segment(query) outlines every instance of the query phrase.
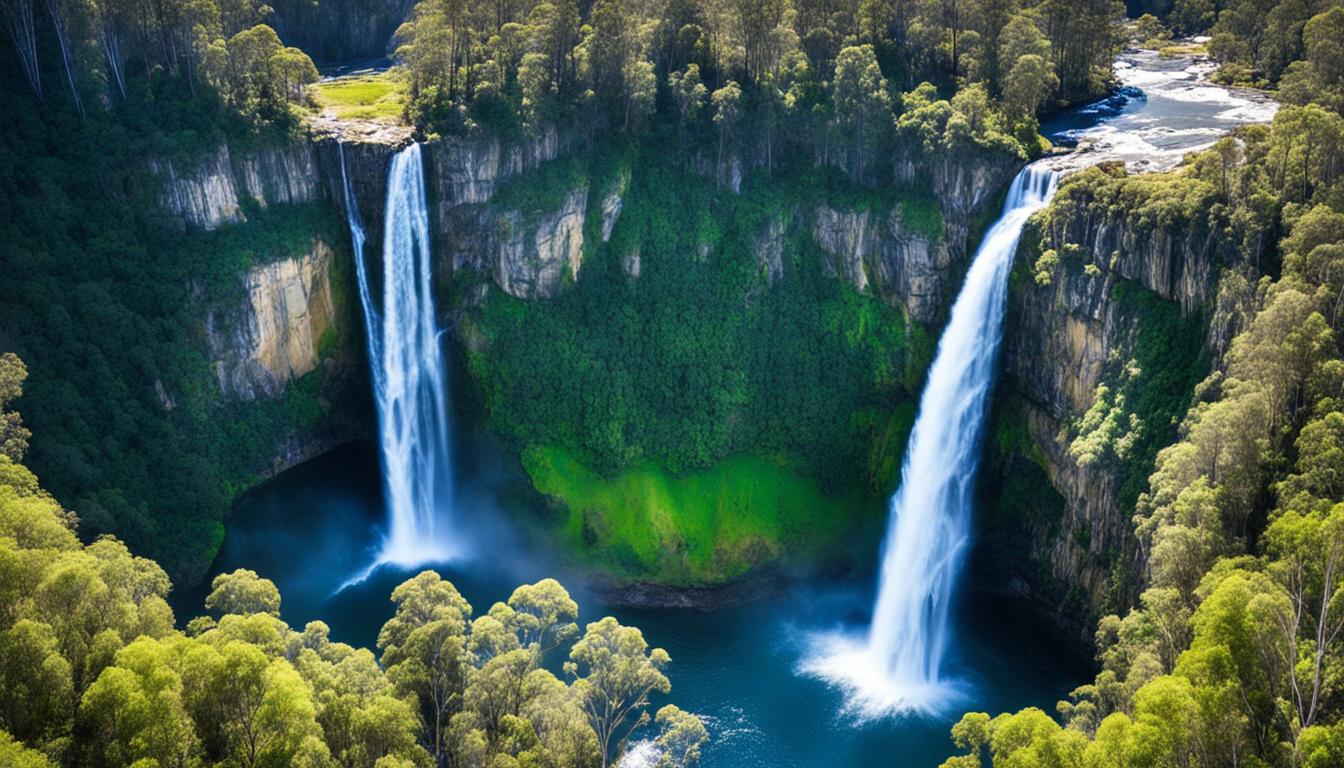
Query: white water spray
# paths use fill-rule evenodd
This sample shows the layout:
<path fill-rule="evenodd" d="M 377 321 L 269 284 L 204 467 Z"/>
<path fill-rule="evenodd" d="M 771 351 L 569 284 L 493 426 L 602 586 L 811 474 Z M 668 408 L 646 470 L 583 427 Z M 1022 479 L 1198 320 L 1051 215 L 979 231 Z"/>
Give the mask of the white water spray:
<path fill-rule="evenodd" d="M 895 711 L 936 711 L 955 694 L 954 685 L 944 676 L 943 657 L 947 643 L 949 610 L 961 561 L 969 539 L 971 498 L 988 395 L 991 389 L 1005 311 L 1007 281 L 1019 238 L 1027 219 L 1051 199 L 1059 175 L 1040 163 L 1022 170 L 1012 183 L 1002 215 L 986 235 L 973 260 L 937 349 L 905 456 L 900 485 L 892 499 L 873 618 L 866 638 L 829 638 L 817 659 L 804 664 L 805 670 L 841 684 L 851 692 L 850 706 L 860 714 L 874 716 Z"/>
<path fill-rule="evenodd" d="M 341 162 L 347 217 L 354 246 L 358 287 L 367 332 L 372 383 L 378 416 L 380 453 L 390 526 L 377 562 L 409 567 L 448 559 L 452 553 L 444 518 L 453 503 L 446 376 L 432 293 L 430 242 L 421 147 L 413 143 L 394 157 L 389 171 L 384 231 L 381 313 L 376 306 L 362 253 L 365 237 L 346 173 L 343 146 Z"/>

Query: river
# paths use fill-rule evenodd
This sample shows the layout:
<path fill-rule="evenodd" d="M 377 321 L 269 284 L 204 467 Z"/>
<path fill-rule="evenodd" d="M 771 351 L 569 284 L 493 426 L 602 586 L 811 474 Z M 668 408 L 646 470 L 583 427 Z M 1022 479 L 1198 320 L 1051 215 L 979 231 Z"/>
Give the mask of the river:
<path fill-rule="evenodd" d="M 506 529 L 476 534 L 474 559 L 437 570 L 456 584 L 480 615 L 521 583 L 555 575 L 570 587 L 581 607 L 581 623 L 609 614 L 641 628 L 651 644 L 669 651 L 673 702 L 704 717 L 711 736 L 701 763 L 706 768 L 773 768 L 884 765 L 935 766 L 954 750 L 947 731 L 962 708 L 995 713 L 1034 705 L 1053 712 L 1054 703 L 1092 674 L 1049 629 L 1031 620 L 1021 606 L 979 595 L 963 595 L 950 609 L 956 640 L 947 650 L 946 665 L 957 670 L 965 698 L 945 713 L 859 718 L 847 713 L 845 690 L 799 672 L 809 639 L 820 632 L 866 624 L 875 595 L 871 580 L 810 585 L 750 603 L 707 611 L 639 610 L 609 605 L 580 587 L 581 580 L 537 552 L 516 544 Z M 212 574 L 246 566 L 275 581 L 283 594 L 282 616 L 296 628 L 317 618 L 329 623 L 333 639 L 372 648 L 381 624 L 393 613 L 389 595 L 395 585 L 413 573 L 390 564 L 374 570 L 366 580 L 341 588 L 376 557 L 386 534 L 378 447 L 354 443 L 289 471 L 246 496 L 237 507 Z M 1045 124 L 1044 131 L 1057 143 L 1082 144 L 1080 151 L 1056 162 L 1062 171 L 1104 159 L 1122 159 L 1135 170 L 1171 167 L 1188 151 L 1210 144 L 1237 124 L 1272 118 L 1274 104 L 1257 94 L 1224 89 L 1207 83 L 1208 64 L 1186 60 L 1164 61 L 1152 54 L 1127 52 L 1116 64 L 1122 88 L 1111 98 Z M 536 503 L 530 496 L 507 493 L 505 482 L 464 489 L 466 520 L 507 520 L 514 505 Z M 201 612 L 202 589 L 176 596 L 175 607 L 184 619 Z M 497 476 L 495 472 L 461 472 L 459 476 Z"/>

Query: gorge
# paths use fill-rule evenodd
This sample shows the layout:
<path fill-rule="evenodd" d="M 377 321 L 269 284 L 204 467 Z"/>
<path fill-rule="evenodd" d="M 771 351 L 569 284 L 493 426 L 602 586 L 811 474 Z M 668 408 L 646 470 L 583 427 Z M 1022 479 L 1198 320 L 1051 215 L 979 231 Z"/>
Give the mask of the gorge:
<path fill-rule="evenodd" d="M 719 603 L 722 592 L 611 589 L 599 581 L 581 593 L 581 604 L 642 626 L 678 661 L 671 674 L 679 689 L 694 689 L 682 700 L 704 715 L 717 738 L 706 747 L 704 765 L 847 765 L 879 758 L 898 743 L 916 763 L 935 763 L 945 752 L 943 733 L 949 712 L 968 701 L 989 709 L 1026 703 L 1049 707 L 1083 677 L 1070 641 L 1049 625 L 1054 606 L 1029 621 L 992 602 L 974 588 L 955 600 L 956 586 L 979 583 L 956 576 L 955 560 L 983 550 L 971 531 L 977 482 L 972 468 L 982 452 L 973 427 L 985 414 L 994 379 L 995 313 L 1008 313 L 1005 344 L 1020 360 L 1023 330 L 1015 327 L 1008 292 L 1009 273 L 1027 268 L 1016 240 L 1028 218 L 1049 200 L 1059 168 L 1077 171 L 1075 156 L 1064 155 L 1030 164 L 1011 184 L 1002 219 L 986 231 L 967 277 L 963 331 L 943 336 L 964 342 L 937 355 L 925 391 L 943 405 L 920 408 L 967 428 L 925 430 L 927 461 L 939 469 L 905 470 L 929 483 L 922 492 L 942 501 L 909 507 L 930 516 L 904 515 L 905 526 L 949 526 L 941 535 L 928 537 L 943 549 L 910 546 L 920 540 L 899 530 L 903 516 L 894 514 L 886 556 L 896 569 L 885 593 L 865 587 L 867 568 L 856 566 L 859 579 L 843 578 L 755 600 L 746 606 Z M 277 581 L 287 598 L 287 612 L 296 622 L 321 617 L 352 642 L 372 644 L 367 617 L 385 612 L 383 595 L 410 572 L 391 563 L 333 597 L 330 570 L 356 572 L 368 567 L 363 555 L 381 536 L 378 478 L 368 475 L 368 448 L 344 452 L 290 483 L 281 478 L 244 505 L 212 573 L 253 566 Z M 575 205 L 569 193 L 554 197 L 555 212 L 531 213 L 536 231 L 524 227 L 521 247 L 473 253 L 464 226 L 492 219 L 483 209 L 496 192 L 497 169 L 518 169 L 525 179 L 537 157 L 555 161 L 564 142 L 556 137 L 536 145 L 470 154 L 462 144 L 427 149 L 427 174 L 451 168 L 447 180 L 428 184 L 439 191 L 438 220 L 453 222 L 453 232 L 430 236 L 453 255 L 453 267 L 476 269 L 526 295 L 537 286 L 560 286 L 513 270 L 566 265 L 572 251 L 531 245 L 559 241 L 583 228 L 568 223 Z M 486 540 L 491 554 L 439 567 L 474 600 L 497 598 L 507 583 L 583 568 L 554 546 L 539 545 L 524 532 Z M 815 237 L 838 256 L 837 276 L 884 274 L 880 251 L 894 246 L 862 229 L 874 224 L 831 224 L 835 217 L 855 222 L 879 216 L 824 213 L 817 219 L 828 223 Z M 336 507 L 306 484 L 349 475 L 339 515 L 323 524 L 340 531 L 319 544 L 321 567 L 291 563 L 281 556 L 291 541 Z M 513 485 L 530 479 L 515 469 L 466 493 L 493 500 L 459 521 L 469 527 L 486 517 L 515 515 L 497 507 Z M 461 442 L 455 455 L 477 475 L 497 475 L 509 452 L 495 442 Z M 602 198 L 595 233 L 617 235 L 626 212 L 599 193 L 603 183 L 588 179 L 582 195 Z M 1144 76 L 1162 73 L 1178 84 L 1190 76 L 1184 69 L 1154 60 Z M 710 612 L 689 614 L 663 606 L 671 600 L 705 600 Z M 948 187 L 959 192 L 996 172 L 978 168 Z M 1113 156 L 1103 143 L 1084 155 L 1087 164 L 1102 163 Z M 1195 129 L 1184 139 L 1187 150 L 1206 144 L 1211 135 Z M 1122 115 L 1142 114 L 1149 102 L 1132 96 Z M 870 524 L 867 557 L 874 557 L 882 527 Z M 939 361 L 961 385 L 937 384 Z M 951 299 L 952 281 L 925 295 Z M 888 665 L 900 668 L 906 679 L 875 673 Z M 894 513 L 901 494 L 918 490 L 901 482 L 892 503 Z M 912 261 L 911 250 L 894 250 L 905 269 Z M 812 702 L 783 713 L 779 701 Z M 1251 116 L 1227 116 L 1223 131 Z M 909 708 L 933 715 L 889 717 Z M 628 596 L 639 596 L 642 605 L 624 607 Z M 458 323 L 457 334 L 469 333 L 470 323 Z M 750 664 L 729 664 L 725 659 L 754 659 Z M 906 453 L 908 461 L 918 461 L 918 447 Z M 846 681 L 861 681 L 856 695 Z M 872 629 L 855 633 L 871 617 Z M 364 199 L 381 197 L 376 186 Z M 480 341 L 459 335 L 468 346 Z"/>
<path fill-rule="evenodd" d="M 199 2 L 132 3 L 1 0 L 0 100 L 14 119 L 0 134 L 0 764 L 32 768 L 282 766 L 317 768 L 838 768 L 851 765 L 1326 768 L 1344 763 L 1344 430 L 1344 6 L 1334 0 L 1158 4 L 1049 0 L 823 4 L 572 2 Z"/>
<path fill-rule="evenodd" d="M 858 648 L 834 647 L 823 651 L 828 657 L 806 663 L 807 669 L 853 690 L 851 706 L 870 717 L 890 710 L 936 712 L 952 699 L 955 683 L 946 677 L 942 657 L 950 642 L 948 622 L 963 559 L 970 544 L 971 503 L 986 411 L 1002 329 L 1008 275 L 1026 219 L 1046 205 L 1055 191 L 1058 173 L 1038 162 L 1020 172 L 1009 189 L 1002 216 L 991 226 L 973 260 L 937 349 L 911 436 L 898 488 L 890 503 L 890 520 L 883 545 L 877 596 L 865 644 Z"/>

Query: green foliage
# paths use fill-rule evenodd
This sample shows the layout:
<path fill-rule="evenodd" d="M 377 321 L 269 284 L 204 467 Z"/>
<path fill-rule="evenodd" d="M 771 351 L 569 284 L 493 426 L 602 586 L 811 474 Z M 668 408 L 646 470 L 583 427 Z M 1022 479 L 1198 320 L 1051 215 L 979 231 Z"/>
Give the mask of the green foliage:
<path fill-rule="evenodd" d="M 827 508 L 849 519 L 865 519 L 841 509 L 872 509 L 894 480 L 913 412 L 913 397 L 933 348 L 923 328 L 906 328 L 900 315 L 825 273 L 808 231 L 778 233 L 781 263 L 770 281 L 757 244 L 789 211 L 825 198 L 829 204 L 879 212 L 895 209 L 912 229 L 942 229 L 935 204 L 925 197 L 857 188 L 834 170 L 807 169 L 756 182 L 740 196 L 718 190 L 651 146 L 628 145 L 601 150 L 591 158 L 558 161 L 506 184 L 490 204 L 501 211 L 520 211 L 527 231 L 582 184 L 590 188 L 584 265 L 576 281 L 546 301 L 517 300 L 492 287 L 483 306 L 468 314 L 469 369 L 481 388 L 490 422 L 525 454 L 535 484 L 570 510 L 562 526 L 574 546 L 608 553 L 617 572 L 676 580 L 729 578 L 773 555 L 829 550 L 837 540 L 829 535 L 810 545 L 795 526 L 822 519 Z M 607 243 L 601 243 L 600 191 L 615 185 L 624 186 L 622 213 Z M 799 491 L 794 504 L 782 493 L 759 498 L 760 477 Z M 727 490 L 732 503 L 695 498 L 710 485 Z M 741 530 L 713 527 L 739 514 Z M 632 254 L 638 254 L 639 277 L 626 274 Z M 685 488 L 669 502 L 667 487 Z"/>
<path fill-rule="evenodd" d="M 311 768 L 425 768 L 443 764 L 540 765 L 591 768 L 618 760 L 631 733 L 647 727 L 670 766 L 693 766 L 708 735 L 700 719 L 669 704 L 650 720 L 651 695 L 669 693 L 666 651 L 648 647 L 638 629 L 622 626 L 610 617 L 591 623 L 579 638 L 576 604 L 560 584 L 550 579 L 522 587 L 473 621 L 471 606 L 451 584 L 428 570 L 399 585 L 391 595 L 398 609 L 379 634 L 381 666 L 370 651 L 330 641 L 328 627 L 317 620 L 298 632 L 279 618 L 280 596 L 273 583 L 248 570 L 219 575 L 205 604 L 220 616 L 192 619 L 185 633 L 174 629 L 167 574 L 153 561 L 133 556 L 120 541 L 106 536 L 84 547 L 75 536 L 75 519 L 46 494 L 23 466 L 0 454 L 0 723 L 0 764 L 22 768 L 62 766 L 307 766 Z M 566 652 L 568 686 L 542 665 L 547 651 Z"/>
<path fill-rule="evenodd" d="M 1131 511 L 1144 489 L 1158 451 L 1172 440 L 1180 418 L 1189 406 L 1193 388 L 1208 368 L 1203 349 L 1203 331 L 1199 317 L 1182 317 L 1178 307 L 1130 281 L 1117 281 L 1112 298 L 1134 325 L 1133 357 L 1122 364 L 1114 360 L 1100 382 L 1092 405 L 1071 428 L 1070 455 L 1082 466 L 1104 461 L 1120 469 L 1117 500 L 1122 511 Z"/>
<path fill-rule="evenodd" d="M 927 81 L 935 91 L 973 90 L 986 109 L 1007 116 L 1005 136 L 1016 136 L 1034 152 L 1037 111 L 1098 96 L 1111 84 L 1111 56 L 1118 50 L 1120 6 L 1112 0 L 1036 0 L 1013 4 L 976 0 L 945 5 L 923 1 L 900 8 L 875 2 L 840 13 L 814 0 L 785 4 L 643 9 L 621 0 L 588 4 L 567 2 L 485 8 L 438 0 L 422 0 L 399 31 L 397 53 L 407 72 L 410 118 L 431 133 L 528 130 L 547 123 L 574 125 L 587 136 L 616 133 L 636 135 L 657 127 L 656 114 L 677 125 L 677 141 L 716 134 L 717 148 L 707 151 L 721 177 L 727 156 L 763 155 L 773 171 L 773 157 L 795 149 L 846 170 L 854 180 L 875 185 L 887 175 L 892 122 L 901 116 L 899 90 Z M 905 158 L 922 164 L 926 158 L 908 151 Z"/>
<path fill-rule="evenodd" d="M 1095 632 L 1101 672 L 1058 706 L 1065 726 L 1041 722 L 1005 753 L 989 750 L 993 766 L 1016 765 L 1016 753 L 1031 754 L 1030 765 L 1060 754 L 1062 734 L 1074 764 L 1087 766 L 1255 764 L 1269 766 L 1331 765 L 1340 761 L 1344 616 L 1344 483 L 1344 357 L 1340 344 L 1344 206 L 1337 165 L 1341 133 L 1330 87 L 1317 90 L 1321 104 L 1284 108 L 1271 127 L 1245 129 L 1237 139 L 1223 140 L 1176 172 L 1135 178 L 1105 167 L 1078 174 L 1064 185 L 1040 225 L 1060 243 L 1082 239 L 1070 224 L 1102 213 L 1153 232 L 1206 234 L 1227 268 L 1211 311 L 1215 328 L 1238 329 L 1214 373 L 1197 386 L 1171 446 L 1174 420 L 1185 409 L 1200 368 L 1201 333 L 1171 305 L 1122 280 L 1113 297 L 1133 331 L 1133 359 L 1110 361 L 1092 407 L 1072 426 L 1070 451 L 1079 463 L 1108 463 L 1123 474 L 1117 501 L 1132 505 L 1143 591 L 1123 615 L 1102 616 Z M 1308 5 L 1231 3 L 1215 27 L 1215 54 L 1264 67 L 1267 78 L 1293 50 L 1263 33 L 1309 17 Z M 987 738 L 963 738 L 953 731 L 959 746 L 968 751 L 947 765 L 976 764 Z M 1282 264 L 1281 272 L 1254 285 L 1243 274 L 1248 265 Z M 957 727 L 968 733 L 985 731 L 981 714 Z M 1075 266 L 1063 248 L 1057 270 Z M 1029 711 L 1001 717 L 1041 719 Z"/>
<path fill-rule="evenodd" d="M 7 278 L 0 284 L 0 349 L 17 351 L 29 365 L 27 395 L 11 404 L 38 433 L 26 455 L 59 500 L 78 511 L 87 534 L 116 531 L 139 551 L 157 556 L 183 582 L 200 577 L 223 537 L 222 521 L 235 494 L 255 483 L 281 439 L 313 427 L 351 395 L 336 386 L 322 367 L 289 387 L 282 398 L 245 404 L 222 402 L 210 360 L 204 319 L 208 311 L 234 307 L 245 298 L 241 277 L 249 267 L 310 251 L 315 237 L 337 247 L 348 239 L 340 216 L 315 206 L 244 207 L 250 223 L 209 233 L 179 232 L 155 217 L 154 183 L 143 170 L 145 153 L 160 142 L 115 119 L 91 117 L 81 128 L 65 124 L 57 117 L 18 111 L 0 141 L 0 237 L 8 244 L 1 259 Z M 333 326 L 356 329 L 355 307 L 336 290 Z M 332 285 L 338 287 L 349 259 L 336 252 Z M 326 344 L 327 350 L 351 348 L 352 341 Z"/>
<path fill-rule="evenodd" d="M 767 286 L 754 256 L 756 239 L 778 210 L 787 210 L 794 185 L 770 185 L 740 196 L 717 193 L 704 182 L 649 154 L 633 168 L 620 218 L 607 245 L 594 236 L 577 283 L 546 302 L 518 301 L 494 289 L 472 323 L 487 345 L 470 359 L 472 371 L 481 382 L 492 423 L 523 445 L 558 445 L 580 451 L 584 463 L 603 473 L 654 462 L 676 473 L 706 469 L 726 457 L 746 452 L 808 457 L 808 472 L 829 487 L 860 484 L 880 489 L 890 478 L 863 477 L 864 453 L 874 422 L 859 415 L 872 409 L 887 410 L 907 396 L 903 390 L 905 336 L 899 315 L 821 273 L 820 260 L 802 234 L 787 243 L 783 275 Z M 546 183 L 518 181 L 495 205 L 540 211 L 583 173 L 568 163 L 542 172 Z M 631 253 L 639 253 L 640 275 L 632 280 L 622 266 Z"/>

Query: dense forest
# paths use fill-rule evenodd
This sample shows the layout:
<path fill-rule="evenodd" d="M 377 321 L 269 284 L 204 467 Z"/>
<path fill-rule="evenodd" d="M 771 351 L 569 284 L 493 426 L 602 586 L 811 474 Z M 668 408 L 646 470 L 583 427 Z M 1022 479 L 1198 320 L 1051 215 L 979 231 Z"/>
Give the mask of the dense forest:
<path fill-rule="evenodd" d="M 1099 96 L 1110 84 L 1110 59 L 1119 43 L 1112 24 L 1121 14 L 1120 5 L 1107 1 L 1022 3 L 1011 0 L 932 2 L 678 2 L 650 5 L 615 0 L 595 3 L 585 15 L 573 0 L 550 3 L 502 3 L 490 6 L 428 0 L 417 4 L 410 20 L 398 32 L 397 56 L 406 62 L 412 119 L 431 131 L 459 131 L 483 124 L 499 131 L 547 122 L 576 122 L 588 131 L 648 131 L 655 113 L 682 126 L 713 125 L 720 157 L 726 141 L 748 146 L 768 164 L 789 147 L 807 150 L 820 161 L 845 165 L 858 180 L 870 180 L 868 164 L 891 140 L 893 113 L 918 111 L 895 97 L 928 82 L 945 94 L 960 90 L 965 104 L 984 104 L 959 130 L 978 134 L 987 120 L 990 97 L 1001 106 L 1004 130 L 1032 143 L 1036 111 Z M 918 126 L 905 130 L 918 144 Z"/>
<path fill-rule="evenodd" d="M 1199 386 L 1175 443 L 1162 449 L 1133 516 L 1143 587 L 1136 605 L 1100 619 L 1095 636 L 1100 673 L 1058 706 L 1058 720 L 1036 708 L 1005 715 L 967 714 L 953 730 L 953 738 L 968 754 L 950 759 L 943 766 L 1198 766 L 1259 765 L 1324 767 L 1344 763 L 1344 727 L 1339 670 L 1344 651 L 1344 503 L 1344 354 L 1340 345 L 1344 288 L 1344 123 L 1339 52 L 1344 8 L 1332 3 L 1177 3 L 1158 8 L 1172 28 L 1188 33 L 1211 31 L 1210 51 L 1222 62 L 1221 78 L 1276 86 L 1285 105 L 1271 125 L 1245 128 L 1167 174 L 1136 176 L 1098 167 L 1069 178 L 1039 226 L 1048 231 L 1053 211 L 1072 205 L 1118 208 L 1136 220 L 1164 223 L 1196 221 L 1207 226 L 1240 267 L 1229 270 L 1220 281 L 1219 309 L 1242 326 L 1214 372 Z M 1109 426 L 1090 430 L 1086 451 L 1122 450 L 1135 433 L 1121 412 Z M 1041 281 L 1069 255 L 1052 251 L 1034 266 Z"/>
<path fill-rule="evenodd" d="M 9 404 L 21 394 L 27 370 L 17 356 L 0 356 L 0 705 L 0 764 L 7 766 L 327 766 L 395 768 L 437 765 L 546 766 L 608 766 L 634 730 L 651 724 L 668 766 L 693 765 L 708 734 L 699 719 L 669 703 L 651 713 L 651 697 L 669 692 L 666 651 L 648 646 L 639 630 L 607 617 L 578 630 L 578 606 L 554 579 L 523 586 L 479 616 L 453 585 L 427 570 L 397 587 L 391 596 L 397 612 L 378 633 L 379 655 L 330 640 L 328 626 L 317 620 L 296 631 L 279 618 L 281 596 L 273 583 L 246 569 L 217 576 L 204 603 L 209 614 L 194 618 L 180 631 L 167 601 L 171 580 L 154 561 L 133 555 L 122 542 L 108 535 L 81 545 L 77 518 L 52 499 L 22 462 L 29 433 Z"/>

